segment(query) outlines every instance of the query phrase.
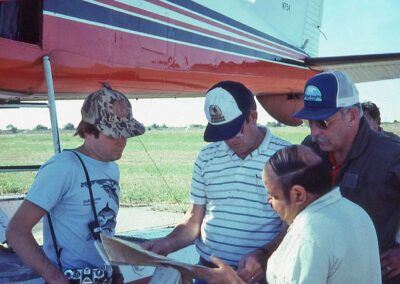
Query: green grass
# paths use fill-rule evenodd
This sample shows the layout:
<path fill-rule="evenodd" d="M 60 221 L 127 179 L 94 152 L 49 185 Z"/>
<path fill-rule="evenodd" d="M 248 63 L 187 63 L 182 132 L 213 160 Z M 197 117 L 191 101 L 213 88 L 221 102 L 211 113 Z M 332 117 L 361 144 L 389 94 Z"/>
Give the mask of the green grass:
<path fill-rule="evenodd" d="M 152 204 L 161 207 L 169 207 L 164 204 L 188 203 L 188 198 L 193 164 L 199 151 L 206 144 L 203 140 L 203 129 L 194 129 L 187 131 L 181 129 L 167 128 L 169 129 L 147 131 L 145 135 L 135 138 L 129 139 L 122 158 L 118 162 L 121 172 L 121 203 L 126 204 Z M 23 133 L 0 135 L 0 166 L 14 165 L 41 164 L 53 154 L 53 148 L 50 132 Z M 34 180 L 35 172 L 23 172 L 21 173 L 0 173 L 0 195 L 25 194 Z M 293 143 L 300 143 L 309 132 L 308 127 L 276 127 L 270 128 L 273 134 Z M 62 148 L 75 148 L 83 142 L 79 137 L 74 137 L 72 131 L 61 131 L 61 142 Z M 386 130 L 400 134 L 400 125 L 383 125 Z"/>
<path fill-rule="evenodd" d="M 301 126 L 299 127 L 276 127 L 270 128 L 270 129 L 273 134 L 294 144 L 300 144 L 303 140 L 309 133 L 309 128 L 307 127 Z"/>
<path fill-rule="evenodd" d="M 188 192 L 193 163 L 199 151 L 204 144 L 202 137 L 202 130 L 194 130 L 186 131 L 182 129 L 170 129 L 163 130 L 151 130 L 141 137 L 129 139 L 122 158 L 118 162 L 121 172 L 121 202 L 126 204 L 175 203 L 188 201 Z M 47 132 L 37 133 L 22 133 L 0 136 L 0 166 L 43 164 L 53 153 L 51 134 Z M 0 173 L 0 195 L 25 194 L 34 180 L 35 172 L 20 172 L 18 173 Z M 62 132 L 60 136 L 62 148 L 75 148 L 83 142 L 79 137 L 74 137 L 72 132 Z"/>
<path fill-rule="evenodd" d="M 392 132 L 400 136 L 400 123 L 382 123 L 382 127 L 385 131 Z"/>

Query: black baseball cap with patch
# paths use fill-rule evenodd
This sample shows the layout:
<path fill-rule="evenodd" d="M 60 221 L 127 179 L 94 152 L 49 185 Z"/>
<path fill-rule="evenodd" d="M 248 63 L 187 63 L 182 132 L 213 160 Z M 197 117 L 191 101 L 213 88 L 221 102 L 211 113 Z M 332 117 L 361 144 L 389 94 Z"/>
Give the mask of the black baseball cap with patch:
<path fill-rule="evenodd" d="M 235 136 L 241 129 L 248 113 L 255 105 L 254 96 L 250 90 L 241 83 L 233 81 L 222 81 L 211 87 L 207 92 L 205 100 L 204 111 L 208 121 L 208 124 L 204 133 L 204 140 L 208 142 L 215 142 L 229 139 Z"/>

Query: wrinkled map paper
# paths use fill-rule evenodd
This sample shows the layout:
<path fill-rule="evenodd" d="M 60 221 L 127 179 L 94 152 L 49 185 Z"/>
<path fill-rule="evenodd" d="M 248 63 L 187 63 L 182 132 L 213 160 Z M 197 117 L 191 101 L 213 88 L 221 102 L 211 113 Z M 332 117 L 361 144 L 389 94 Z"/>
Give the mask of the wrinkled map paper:
<path fill-rule="evenodd" d="M 9 221 L 9 219 L 7 215 L 0 209 L 0 243 L 2 243 L 6 240 L 5 235 L 6 228 Z"/>
<path fill-rule="evenodd" d="M 192 283 L 192 279 L 196 277 L 192 271 L 194 266 L 201 267 L 201 266 L 184 263 L 172 259 L 143 249 L 140 245 L 116 238 L 111 238 L 101 234 L 102 243 L 106 254 L 112 263 L 120 265 L 137 265 L 159 267 L 171 267 L 177 270 L 182 274 L 182 283 Z"/>

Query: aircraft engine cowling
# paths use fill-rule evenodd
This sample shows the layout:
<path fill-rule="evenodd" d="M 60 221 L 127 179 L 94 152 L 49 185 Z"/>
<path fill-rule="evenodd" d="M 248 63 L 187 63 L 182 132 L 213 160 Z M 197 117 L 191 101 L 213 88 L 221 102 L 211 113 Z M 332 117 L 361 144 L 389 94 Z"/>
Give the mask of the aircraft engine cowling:
<path fill-rule="evenodd" d="M 290 94 L 280 94 L 274 95 L 268 94 L 259 94 L 256 96 L 258 101 L 268 113 L 275 119 L 279 122 L 291 126 L 298 126 L 302 124 L 302 120 L 291 117 L 296 111 L 303 107 L 303 93 L 292 93 Z"/>

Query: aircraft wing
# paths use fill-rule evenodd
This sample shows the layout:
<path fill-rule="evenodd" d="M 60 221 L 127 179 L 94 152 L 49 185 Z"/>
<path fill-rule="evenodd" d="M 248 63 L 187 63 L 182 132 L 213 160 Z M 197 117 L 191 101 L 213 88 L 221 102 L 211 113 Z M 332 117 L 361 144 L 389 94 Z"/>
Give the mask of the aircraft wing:
<path fill-rule="evenodd" d="M 305 63 L 310 69 L 318 71 L 329 71 L 338 70 L 346 72 L 352 79 L 356 83 L 400 78 L 400 53 L 389 53 L 385 54 L 358 55 L 348 56 L 322 57 L 310 57 L 306 58 Z"/>

